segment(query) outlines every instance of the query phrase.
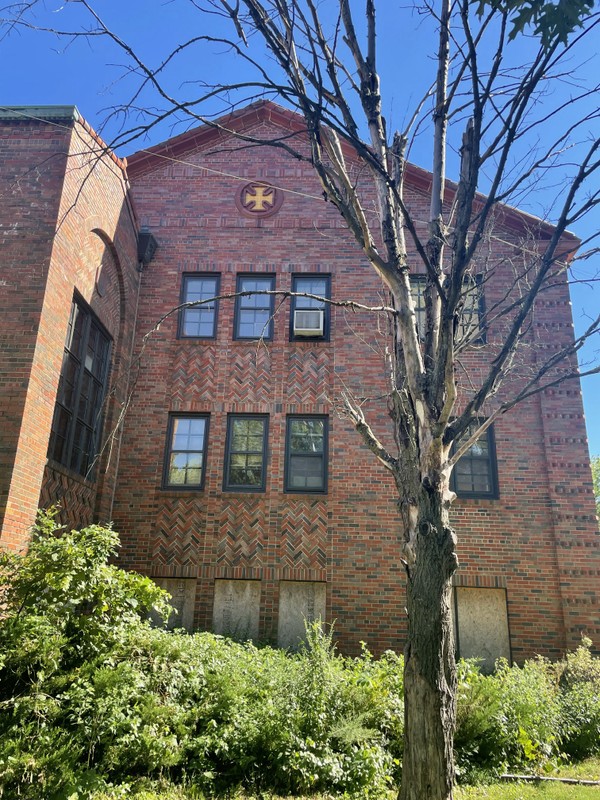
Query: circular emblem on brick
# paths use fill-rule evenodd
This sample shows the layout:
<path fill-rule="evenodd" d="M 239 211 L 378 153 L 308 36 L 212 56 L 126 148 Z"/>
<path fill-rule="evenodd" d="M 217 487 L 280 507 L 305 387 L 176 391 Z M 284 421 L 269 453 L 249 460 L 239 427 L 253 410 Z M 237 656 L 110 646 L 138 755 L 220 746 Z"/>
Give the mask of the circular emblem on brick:
<path fill-rule="evenodd" d="M 283 192 L 264 182 L 256 181 L 244 185 L 238 193 L 236 198 L 236 202 L 238 209 L 248 216 L 257 217 L 268 217 L 273 215 L 280 209 L 283 202 Z"/>

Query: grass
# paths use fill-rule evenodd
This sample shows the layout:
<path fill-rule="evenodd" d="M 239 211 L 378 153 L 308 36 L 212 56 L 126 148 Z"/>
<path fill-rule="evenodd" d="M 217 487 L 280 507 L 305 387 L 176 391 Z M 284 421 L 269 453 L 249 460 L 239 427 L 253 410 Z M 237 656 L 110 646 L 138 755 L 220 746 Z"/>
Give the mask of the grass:
<path fill-rule="evenodd" d="M 455 800 L 598 800 L 600 796 L 600 787 L 565 784 L 556 782 L 518 783 L 504 781 L 488 785 L 458 787 L 455 792 Z M 115 787 L 114 792 L 99 794 L 94 800 L 203 800 L 203 795 L 174 786 L 151 784 L 142 781 L 135 787 Z M 572 765 L 566 765 L 552 772 L 551 777 L 561 777 L 576 778 L 583 780 L 600 780 L 600 756 Z M 312 795 L 305 798 L 295 798 L 292 800 L 332 800 L 332 795 Z M 233 798 L 229 796 L 230 800 L 257 800 L 248 795 L 238 794 Z M 284 800 L 270 795 L 263 795 L 259 800 Z M 395 800 L 396 792 L 390 792 L 388 796 L 378 800 Z"/>
<path fill-rule="evenodd" d="M 539 785 L 527 784 L 509 784 L 505 782 L 488 786 L 468 787 L 457 788 L 454 795 L 456 800 L 597 800 L 599 793 L 598 787 L 547 783 Z M 95 800 L 120 800 L 126 798 L 130 800 L 201 800 L 202 796 L 176 787 L 157 787 L 153 789 L 146 789 L 129 791 L 122 793 L 117 790 L 115 793 L 99 795 Z M 289 800 L 332 800 L 332 795 L 313 795 L 307 798 L 289 798 Z M 246 795 L 238 795 L 236 800 L 257 800 Z M 390 792 L 387 798 L 381 798 L 381 800 L 395 800 L 396 792 Z M 260 800 L 279 800 L 273 796 L 263 796 Z"/>
<path fill-rule="evenodd" d="M 455 792 L 455 800 L 593 800 L 599 798 L 599 786 L 589 786 L 567 785 L 559 783 L 526 784 L 518 783 L 509 783 L 503 782 L 499 784 L 494 784 L 490 786 L 464 787 Z"/>
<path fill-rule="evenodd" d="M 455 794 L 455 800 L 591 800 L 600 798 L 600 786 L 573 785 L 555 782 L 521 783 L 503 781 L 487 786 L 474 786 L 458 788 Z M 600 780 L 600 757 L 588 759 L 577 764 L 565 765 L 549 773 L 549 777 L 576 778 L 582 780 Z"/>

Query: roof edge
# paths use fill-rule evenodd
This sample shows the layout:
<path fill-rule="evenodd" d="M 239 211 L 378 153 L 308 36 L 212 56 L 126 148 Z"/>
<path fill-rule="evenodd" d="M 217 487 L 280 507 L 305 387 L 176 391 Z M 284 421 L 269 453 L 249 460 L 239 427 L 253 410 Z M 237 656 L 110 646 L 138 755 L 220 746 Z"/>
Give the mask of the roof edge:
<path fill-rule="evenodd" d="M 0 119 L 10 120 L 27 121 L 53 121 L 57 120 L 68 121 L 79 121 L 81 117 L 80 113 L 75 105 L 13 105 L 9 106 L 0 106 Z"/>
<path fill-rule="evenodd" d="M 102 150 L 102 155 L 106 155 L 122 170 L 125 180 L 127 180 L 127 160 L 119 158 L 111 148 L 85 119 L 75 105 L 14 105 L 12 106 L 0 106 L 0 121 L 14 121 L 23 123 L 32 122 L 46 122 L 52 124 L 65 123 L 80 124 Z"/>
<path fill-rule="evenodd" d="M 268 121 L 302 134 L 304 126 L 298 114 L 269 100 L 258 100 L 242 108 L 232 111 L 213 120 L 208 120 L 191 129 L 148 148 L 141 149 L 126 157 L 130 174 L 140 175 L 157 167 L 161 162 L 161 158 L 176 158 L 185 152 L 205 146 L 225 133 L 241 133 L 259 123 Z"/>
<path fill-rule="evenodd" d="M 295 132 L 302 133 L 305 129 L 304 121 L 298 113 L 269 100 L 262 99 L 241 108 L 171 138 L 159 144 L 133 153 L 126 160 L 130 177 L 134 178 L 156 168 L 165 159 L 176 159 L 184 153 L 208 145 L 224 133 L 241 133 L 259 122 L 269 121 Z M 534 231 L 549 239 L 557 226 L 534 215 L 500 202 L 497 207 L 503 225 L 517 232 L 524 233 Z M 432 176 L 431 171 L 408 162 L 405 171 L 407 182 L 416 189 L 426 193 L 431 188 Z M 563 251 L 569 259 L 580 244 L 580 239 L 570 231 L 565 231 L 560 238 L 567 245 Z M 452 202 L 458 187 L 456 182 L 446 178 L 447 201 Z M 356 152 L 349 142 L 345 141 L 341 143 L 348 155 Z M 474 202 L 482 206 L 487 196 L 478 192 Z"/>

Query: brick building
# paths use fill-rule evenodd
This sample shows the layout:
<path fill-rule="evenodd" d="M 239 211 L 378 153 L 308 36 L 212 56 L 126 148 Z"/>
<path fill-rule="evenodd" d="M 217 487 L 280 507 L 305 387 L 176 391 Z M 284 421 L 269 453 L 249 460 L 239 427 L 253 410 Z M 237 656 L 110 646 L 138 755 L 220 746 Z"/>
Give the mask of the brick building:
<path fill-rule="evenodd" d="M 72 525 L 112 519 L 122 536 L 121 564 L 152 576 L 172 592 L 183 625 L 293 646 L 306 616 L 335 620 L 336 637 L 343 651 L 355 652 L 361 639 L 375 651 L 402 647 L 405 622 L 399 526 L 392 483 L 335 409 L 335 400 L 346 388 L 367 399 L 365 407 L 379 435 L 388 443 L 391 436 L 385 401 L 385 320 L 305 298 L 287 299 L 265 295 L 223 296 L 256 290 L 294 291 L 378 305 L 385 293 L 333 207 L 325 203 L 311 168 L 273 147 L 241 147 L 230 132 L 201 127 L 130 157 L 127 165 L 110 152 L 73 107 L 16 108 L 0 113 L 3 316 L 0 321 L 0 519 L 4 546 L 22 548 L 37 507 L 60 501 L 64 521 Z M 461 461 L 454 478 L 458 499 L 453 507 L 461 566 L 455 580 L 456 632 L 460 654 L 522 659 L 536 652 L 555 657 L 578 643 L 582 631 L 600 643 L 600 555 L 579 386 L 572 382 L 534 396 L 503 417 Z M 471 325 L 507 291 L 504 267 L 551 231 L 545 224 L 507 208 L 499 214 L 487 258 L 496 264 L 470 306 Z M 523 369 L 573 336 L 567 282 L 548 289 L 537 304 Z M 269 103 L 258 103 L 227 119 L 228 128 L 267 140 L 278 135 L 301 135 L 295 115 Z M 491 326 L 464 354 L 464 384 L 481 374 L 503 332 Z M 406 188 L 415 217 L 426 220 L 428 174 L 411 166 Z M 219 296 L 224 298 L 200 307 L 172 312 L 180 303 Z"/>

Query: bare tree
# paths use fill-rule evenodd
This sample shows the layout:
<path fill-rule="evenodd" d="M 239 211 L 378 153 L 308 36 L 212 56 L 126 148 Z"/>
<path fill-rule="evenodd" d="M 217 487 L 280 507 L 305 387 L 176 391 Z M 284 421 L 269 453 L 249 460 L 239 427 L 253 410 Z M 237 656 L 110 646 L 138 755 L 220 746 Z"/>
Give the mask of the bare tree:
<path fill-rule="evenodd" d="M 537 2 L 498 3 L 440 0 L 419 10 L 437 30 L 431 85 L 402 132 L 387 131 L 379 76 L 375 0 L 366 0 L 360 19 L 351 0 L 325 4 L 312 0 L 194 0 L 202 33 L 183 42 L 152 68 L 84 1 L 80 2 L 92 21 L 85 34 L 110 38 L 127 56 L 130 70 L 140 79 L 136 95 L 113 113 L 122 119 L 121 146 L 175 115 L 227 128 L 206 111 L 218 96 L 233 110 L 253 97 L 275 97 L 298 112 L 305 123 L 301 144 L 293 136 L 268 142 L 313 165 L 327 201 L 334 204 L 389 295 L 389 409 L 396 446 L 393 452 L 379 440 L 361 404 L 350 391 L 342 398 L 344 412 L 381 465 L 393 475 L 401 517 L 409 626 L 405 657 L 405 738 L 401 800 L 439 800 L 452 797 L 456 675 L 451 627 L 451 582 L 457 566 L 456 538 L 449 521 L 451 469 L 492 422 L 515 404 L 553 384 L 577 376 L 576 354 L 585 339 L 600 332 L 600 316 L 593 319 L 582 337 L 554 351 L 529 371 L 518 351 L 527 346 L 535 300 L 554 282 L 561 281 L 579 243 L 567 230 L 600 204 L 600 190 L 591 181 L 600 168 L 600 113 L 588 102 L 598 88 L 576 84 L 553 105 L 538 103 L 550 83 L 571 72 L 580 41 L 598 26 L 589 2 L 544 4 Z M 538 181 L 563 169 L 550 225 L 541 224 L 523 236 L 520 260 L 501 266 L 511 276 L 503 299 L 487 309 L 482 324 L 501 332 L 477 384 L 461 374 L 460 352 L 476 340 L 481 330 L 467 321 L 480 273 L 485 281 L 498 265 L 486 257 L 496 218 L 505 204 L 517 202 Z M 173 91 L 166 76 L 175 58 L 199 45 L 224 48 L 251 77 L 227 86 L 191 84 Z M 427 123 L 432 165 L 427 225 L 415 218 L 404 196 L 407 153 Z M 512 57 L 512 42 L 530 25 L 529 63 Z M 424 281 L 424 308 L 416 310 L 410 277 L 417 264 Z M 29 15 L 35 2 L 12 6 L 12 24 L 33 24 Z M 452 184 L 446 178 L 448 158 L 456 159 L 458 179 Z M 217 18 L 221 33 L 207 36 L 203 22 Z M 144 99 L 149 91 L 157 99 L 152 113 Z M 243 136 L 246 145 L 260 145 L 265 141 Z M 80 29 L 56 31 L 66 36 L 82 35 Z"/>

